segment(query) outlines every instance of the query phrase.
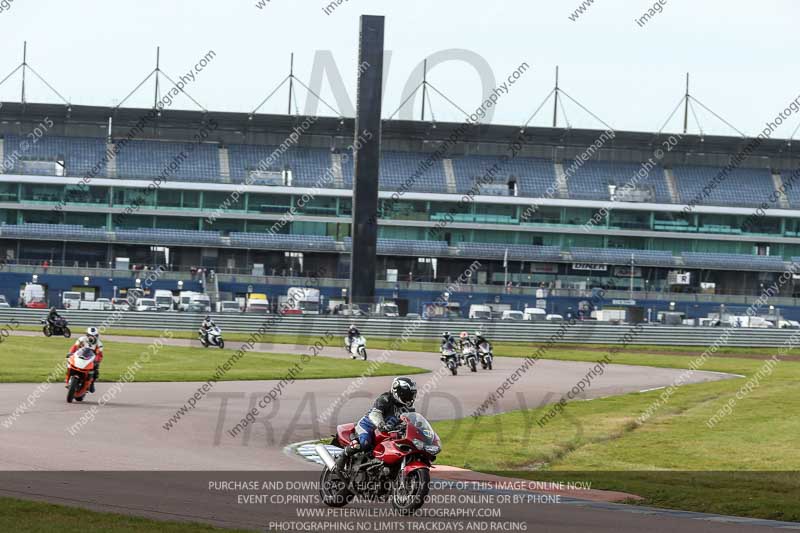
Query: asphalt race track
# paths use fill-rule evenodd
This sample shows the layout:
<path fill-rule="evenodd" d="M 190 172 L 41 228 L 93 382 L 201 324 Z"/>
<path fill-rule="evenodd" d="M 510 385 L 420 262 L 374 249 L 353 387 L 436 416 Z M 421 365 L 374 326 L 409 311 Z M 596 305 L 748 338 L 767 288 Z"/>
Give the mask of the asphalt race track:
<path fill-rule="evenodd" d="M 289 444 L 329 436 L 336 424 L 355 420 L 364 414 L 372 398 L 387 389 L 392 377 L 366 378 L 353 399 L 341 398 L 353 379 L 299 380 L 283 387 L 280 397 L 258 413 L 256 421 L 233 437 L 229 432 L 263 396 L 276 388 L 278 381 L 219 382 L 168 430 L 163 426 L 203 383 L 126 383 L 111 401 L 95 410 L 93 420 L 70 433 L 113 383 L 99 382 L 98 393 L 81 404 L 66 404 L 63 385 L 56 383 L 44 391 L 34 406 L 7 428 L 0 426 L 0 495 L 45 500 L 107 511 L 122 512 L 163 519 L 190 519 L 231 527 L 262 528 L 283 511 L 291 519 L 289 508 L 238 505 L 235 499 L 208 493 L 208 472 L 228 472 L 237 478 L 257 470 L 316 477 L 319 467 L 285 451 Z M 686 513 L 653 512 L 630 506 L 601 506 L 578 501 L 510 508 L 507 512 L 541 531 L 694 531 L 725 532 L 773 530 L 771 526 L 721 521 L 713 517 Z M 394 362 L 430 369 L 433 373 L 414 376 L 421 392 L 416 408 L 432 420 L 467 417 L 519 366 L 521 359 L 496 357 L 494 370 L 472 374 L 462 368 L 456 377 L 443 373 L 437 356 L 429 353 L 399 352 L 390 358 Z M 534 407 L 554 402 L 578 383 L 595 364 L 540 360 L 487 413 Z M 682 370 L 609 365 L 583 396 L 589 399 L 669 386 Z M 0 421 L 4 420 L 38 385 L 30 384 L 0 384 Z M 307 346 L 257 345 L 256 350 L 280 353 L 308 353 Z M 692 372 L 690 383 L 707 382 L 731 377 L 713 372 Z M 324 355 L 346 358 L 343 348 L 327 347 Z M 149 338 L 105 337 L 110 340 L 151 343 Z M 442 446 L 462 446 L 466 437 L 459 434 Z M 200 345 L 189 340 L 169 340 L 174 345 Z M 331 416 L 319 418 L 330 405 L 338 406 Z M 90 470 L 99 473 L 76 475 L 63 471 Z"/>

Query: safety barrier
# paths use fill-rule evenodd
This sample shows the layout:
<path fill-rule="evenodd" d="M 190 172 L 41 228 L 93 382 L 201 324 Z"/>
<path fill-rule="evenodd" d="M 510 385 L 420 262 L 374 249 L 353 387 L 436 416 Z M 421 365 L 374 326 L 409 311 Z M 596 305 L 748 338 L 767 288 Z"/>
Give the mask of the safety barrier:
<path fill-rule="evenodd" d="M 636 332 L 633 325 L 618 325 L 589 321 L 572 324 L 530 321 L 425 320 L 404 318 L 323 316 L 286 316 L 239 314 L 213 314 L 213 320 L 227 332 L 253 332 L 264 326 L 270 333 L 301 336 L 319 336 L 329 332 L 344 335 L 349 325 L 354 322 L 365 336 L 395 338 L 404 335 L 414 338 L 439 338 L 443 331 L 472 333 L 479 330 L 492 340 L 544 343 L 552 338 L 559 343 L 617 344 L 624 342 L 626 333 L 631 339 L 628 344 L 708 346 L 718 341 L 725 331 L 724 327 L 707 327 L 644 325 Z M 106 325 L 106 329 L 151 329 L 196 330 L 205 315 L 179 312 L 120 312 L 75 310 L 61 312 L 74 331 L 82 327 Z M 723 345 L 745 347 L 775 347 L 785 343 L 800 330 L 782 329 L 732 328 Z M 46 315 L 45 311 L 14 308 L 0 309 L 0 325 L 15 320 L 24 325 L 36 325 Z"/>

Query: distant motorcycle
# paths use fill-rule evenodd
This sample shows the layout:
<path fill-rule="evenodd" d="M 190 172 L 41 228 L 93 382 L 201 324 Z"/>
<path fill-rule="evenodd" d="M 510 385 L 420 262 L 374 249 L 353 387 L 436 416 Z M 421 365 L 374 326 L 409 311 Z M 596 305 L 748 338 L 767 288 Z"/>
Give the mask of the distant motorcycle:
<path fill-rule="evenodd" d="M 207 331 L 205 335 L 203 333 L 199 333 L 199 339 L 202 345 L 207 348 L 211 346 L 218 347 L 223 350 L 224 346 L 224 342 L 220 328 L 216 326 L 214 326 Z"/>
<path fill-rule="evenodd" d="M 66 338 L 71 337 L 71 330 L 67 325 L 67 321 L 61 317 L 57 317 L 53 324 L 52 324 L 45 319 L 41 320 L 43 327 L 42 329 L 45 336 L 50 337 L 54 335 L 62 336 Z"/>
<path fill-rule="evenodd" d="M 478 356 L 481 362 L 481 365 L 484 370 L 488 369 L 488 371 L 492 369 L 493 358 L 492 349 L 488 342 L 481 342 L 478 348 Z"/>
<path fill-rule="evenodd" d="M 470 369 L 471 372 L 477 372 L 477 355 L 475 345 L 471 342 L 467 342 L 462 345 L 462 358 L 464 359 L 465 363 Z"/>
<path fill-rule="evenodd" d="M 441 360 L 446 367 L 450 369 L 451 373 L 455 376 L 458 372 L 459 360 L 458 355 L 455 349 L 451 347 L 443 347 L 441 351 Z"/>
<path fill-rule="evenodd" d="M 80 402 L 83 401 L 94 379 L 94 374 L 96 353 L 91 347 L 85 347 L 68 356 L 68 365 L 66 377 L 67 391 L 67 402 L 71 404 L 73 400 Z"/>
<path fill-rule="evenodd" d="M 367 359 L 366 345 L 366 341 L 363 336 L 359 336 L 352 339 L 348 346 L 346 341 L 346 347 L 351 356 L 352 359 L 362 358 L 365 362 Z"/>

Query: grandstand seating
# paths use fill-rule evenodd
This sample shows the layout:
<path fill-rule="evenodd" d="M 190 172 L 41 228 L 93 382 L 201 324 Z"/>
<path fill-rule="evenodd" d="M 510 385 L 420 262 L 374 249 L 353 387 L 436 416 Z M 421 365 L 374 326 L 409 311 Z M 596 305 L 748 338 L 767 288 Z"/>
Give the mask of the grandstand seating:
<path fill-rule="evenodd" d="M 447 192 L 445 171 L 442 160 L 433 161 L 429 153 L 417 153 L 384 151 L 381 156 L 380 173 L 379 182 L 381 190 L 395 191 L 402 189 L 406 192 Z M 354 170 L 354 160 L 348 155 L 343 161 L 342 167 L 345 187 L 351 188 Z"/>
<path fill-rule="evenodd" d="M 193 144 L 190 151 L 188 143 L 151 140 L 135 140 L 127 143 L 115 159 L 113 177 L 103 165 L 96 176 L 153 180 L 173 164 L 174 170 L 168 173 L 168 179 L 179 181 L 223 182 L 218 145 L 214 143 Z M 104 159 L 106 139 L 45 135 L 22 151 L 21 144 L 25 137 L 7 133 L 4 138 L 5 160 L 14 161 L 13 173 L 55 175 L 55 160 L 64 159 L 67 176 L 83 176 Z M 498 166 L 493 178 L 497 190 L 486 189 L 486 194 L 499 194 L 513 176 L 517 182 L 519 196 L 542 197 L 556 183 L 555 165 L 552 160 L 519 157 L 505 162 L 500 156 L 469 155 L 452 157 L 457 192 L 463 193 L 473 188 L 475 180 L 485 176 L 494 165 Z M 402 188 L 407 191 L 446 193 L 448 189 L 444 163 L 439 159 L 418 175 L 416 170 L 430 158 L 430 153 L 386 151 L 381 155 L 380 186 L 385 192 Z M 326 186 L 351 188 L 354 164 L 350 153 L 342 153 L 342 175 L 333 180 L 332 171 L 334 159 L 329 149 L 294 146 L 276 158 L 269 170 L 277 173 L 285 169 L 291 169 L 294 186 L 308 187 L 318 185 L 322 177 L 329 174 Z M 564 161 L 570 199 L 609 200 L 608 184 L 623 186 L 643 167 L 635 163 L 589 161 L 580 166 Z M 753 206 L 769 199 L 774 187 L 769 169 L 734 169 L 703 201 L 704 205 Z M 241 182 L 277 149 L 273 146 L 234 144 L 227 147 L 231 182 Z M 718 167 L 679 165 L 673 169 L 679 202 L 686 203 L 702 193 L 704 187 L 722 170 Z M 663 168 L 658 165 L 638 181 L 639 186 L 654 191 L 656 203 L 672 203 Z M 800 187 L 787 187 L 787 196 L 792 207 L 800 207 Z M 793 170 L 781 171 L 785 181 L 790 180 Z M 263 184 L 276 182 L 263 178 Z M 20 157 L 11 156 L 16 150 Z"/>
<path fill-rule="evenodd" d="M 414 257 L 423 257 L 444 256 L 448 254 L 448 246 L 446 242 L 440 241 L 407 240 L 403 239 L 387 239 L 379 238 L 377 241 L 377 253 L 380 255 L 406 255 Z M 344 241 L 345 251 L 350 251 L 352 248 L 352 239 L 345 236 Z"/>
<path fill-rule="evenodd" d="M 108 240 L 108 235 L 105 229 L 101 228 L 90 228 L 79 225 L 32 223 L 28 223 L 17 225 L 4 225 L 0 226 L 0 236 L 11 238 L 26 238 L 68 240 L 101 241 Z"/>
<path fill-rule="evenodd" d="M 620 265 L 630 265 L 632 259 L 635 266 L 670 267 L 676 265 L 672 252 L 668 251 L 652 250 L 642 250 L 611 248 L 574 247 L 570 249 L 570 254 L 575 262 Z"/>
<path fill-rule="evenodd" d="M 293 186 L 310 187 L 318 184 L 332 167 L 331 151 L 325 149 L 315 148 L 299 148 L 295 147 L 271 159 L 271 154 L 276 153 L 277 147 L 258 145 L 247 145 L 235 144 L 228 147 L 228 153 L 231 177 L 235 182 L 242 182 L 249 177 L 250 171 L 258 169 L 264 161 L 271 160 L 272 162 L 265 170 L 279 172 L 287 168 L 292 170 Z M 331 174 L 324 180 L 329 181 L 328 187 L 335 187 Z"/>
<path fill-rule="evenodd" d="M 460 242 L 457 245 L 459 255 L 483 259 L 503 259 L 508 250 L 508 260 L 531 261 L 557 261 L 561 260 L 561 254 L 560 247 L 556 246 L 546 246 L 492 243 Z"/>
<path fill-rule="evenodd" d="M 701 204 L 729 206 L 754 206 L 768 200 L 774 189 L 770 171 L 766 169 L 735 169 L 729 172 L 726 178 L 713 188 L 708 187 L 708 197 L 704 195 L 703 188 L 717 177 L 722 169 L 716 167 L 694 166 L 676 166 L 673 170 L 680 198 L 683 203 L 688 203 L 697 197 L 701 199 Z"/>
<path fill-rule="evenodd" d="M 627 184 L 635 185 L 639 189 L 651 189 L 654 193 L 654 201 L 661 203 L 672 203 L 662 167 L 656 166 L 643 176 L 639 176 L 640 172 L 645 173 L 641 164 L 609 162 L 589 161 L 580 166 L 580 162 L 566 161 L 564 165 L 570 197 L 575 199 L 604 200 L 609 200 L 609 184 L 623 187 Z"/>
<path fill-rule="evenodd" d="M 504 162 L 500 156 L 478 156 L 453 157 L 453 164 L 458 192 L 465 192 L 470 190 L 477 179 L 488 179 L 494 166 L 497 165 L 493 175 L 492 183 L 496 185 L 506 185 L 512 177 L 516 179 L 519 196 L 544 196 L 548 188 L 554 187 L 556 179 L 554 165 L 552 161 L 534 158 L 517 158 Z"/>
<path fill-rule="evenodd" d="M 84 176 L 96 166 L 98 162 L 102 162 L 106 149 L 105 139 L 99 138 L 77 137 L 63 137 L 52 135 L 46 135 L 40 138 L 34 143 L 25 137 L 9 134 L 4 137 L 4 160 L 9 161 L 14 161 L 14 168 L 8 173 L 31 174 L 43 174 L 42 165 L 29 164 L 28 162 L 39 161 L 54 162 L 59 159 L 63 159 L 67 176 Z M 106 167 L 101 165 L 100 171 L 94 176 L 99 177 L 106 177 Z M 47 174 L 55 175 L 54 165 Z M 24 140 L 27 144 L 26 149 L 22 149 L 21 144 Z M 16 150 L 17 156 L 11 156 Z"/>
<path fill-rule="evenodd" d="M 117 229 L 115 233 L 118 241 L 159 244 L 175 244 L 219 246 L 223 245 L 220 233 L 213 231 L 180 230 L 176 229 L 148 228 L 138 228 L 136 229 Z"/>
<path fill-rule="evenodd" d="M 683 252 L 682 254 L 684 265 L 689 268 L 721 269 L 726 270 L 752 270 L 774 272 L 779 272 L 785 270 L 786 266 L 784 260 L 778 256 L 766 256 L 724 253 L 690 252 Z"/>
<path fill-rule="evenodd" d="M 284 234 L 262 233 L 244 233 L 232 232 L 230 236 L 231 245 L 259 249 L 276 249 L 298 251 L 334 251 L 336 248 L 335 240 L 329 236 Z"/>
<path fill-rule="evenodd" d="M 794 208 L 800 208 L 800 169 L 785 169 L 780 171 L 786 194 L 790 206 Z M 775 207 L 780 207 L 779 205 Z"/>
<path fill-rule="evenodd" d="M 163 174 L 167 180 L 212 182 L 219 181 L 221 175 L 219 163 L 218 146 L 212 143 L 203 143 L 197 144 L 161 141 L 129 141 L 119 152 L 116 157 L 116 176 L 120 178 L 153 179 Z"/>

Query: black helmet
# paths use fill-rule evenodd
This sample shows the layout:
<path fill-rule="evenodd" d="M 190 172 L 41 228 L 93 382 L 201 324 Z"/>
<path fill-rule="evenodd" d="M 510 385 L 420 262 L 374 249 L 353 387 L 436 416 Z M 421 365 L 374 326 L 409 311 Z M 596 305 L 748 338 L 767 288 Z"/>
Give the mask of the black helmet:
<path fill-rule="evenodd" d="M 205 320 L 205 321 L 209 321 L 211 320 L 211 316 L 210 315 L 206 315 Z"/>
<path fill-rule="evenodd" d="M 449 331 L 445 331 L 443 334 L 443 338 L 446 340 L 448 340 L 451 336 L 450 332 Z"/>
<path fill-rule="evenodd" d="M 398 377 L 393 380 L 391 387 L 391 393 L 395 401 L 407 407 L 411 407 L 415 401 L 417 390 L 415 382 L 411 379 L 407 377 Z"/>
<path fill-rule="evenodd" d="M 56 307 L 54 306 L 53 305 L 50 309 L 50 311 L 51 313 L 56 312 Z"/>

